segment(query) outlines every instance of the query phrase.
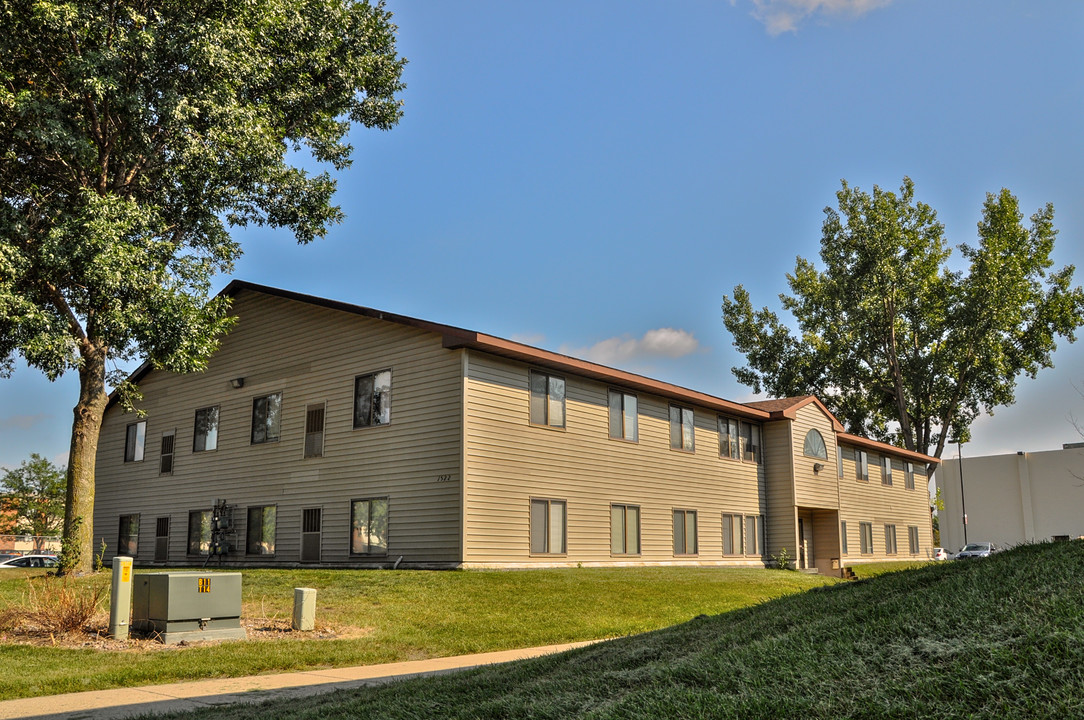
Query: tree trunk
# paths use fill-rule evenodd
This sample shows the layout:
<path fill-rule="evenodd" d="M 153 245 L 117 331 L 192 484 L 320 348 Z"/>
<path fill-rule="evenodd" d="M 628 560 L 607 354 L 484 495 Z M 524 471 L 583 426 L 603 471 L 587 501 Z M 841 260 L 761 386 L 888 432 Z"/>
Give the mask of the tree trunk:
<path fill-rule="evenodd" d="M 86 574 L 93 571 L 94 550 L 93 541 L 93 519 L 96 455 L 104 412 L 108 401 L 105 389 L 106 350 L 103 345 L 86 342 L 81 352 L 83 363 L 79 371 L 80 383 L 80 399 L 75 407 L 68 467 L 61 564 L 58 574 Z"/>

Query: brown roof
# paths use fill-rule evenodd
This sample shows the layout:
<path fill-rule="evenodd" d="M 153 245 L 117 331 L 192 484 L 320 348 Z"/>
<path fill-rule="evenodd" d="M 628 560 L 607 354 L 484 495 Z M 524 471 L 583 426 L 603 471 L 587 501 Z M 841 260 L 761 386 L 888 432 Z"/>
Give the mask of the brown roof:
<path fill-rule="evenodd" d="M 796 405 L 805 405 L 813 396 L 811 395 L 803 395 L 779 399 L 775 399 L 760 401 L 754 401 L 745 403 L 746 405 L 764 410 L 769 413 L 778 412 L 782 412 Z"/>

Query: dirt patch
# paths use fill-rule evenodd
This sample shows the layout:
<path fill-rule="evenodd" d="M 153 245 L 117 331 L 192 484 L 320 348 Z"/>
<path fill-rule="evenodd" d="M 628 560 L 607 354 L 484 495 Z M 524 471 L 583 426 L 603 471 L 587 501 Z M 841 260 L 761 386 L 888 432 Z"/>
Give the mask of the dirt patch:
<path fill-rule="evenodd" d="M 186 641 L 173 645 L 165 645 L 155 639 L 133 635 L 125 642 L 108 637 L 108 615 L 103 615 L 95 618 L 80 631 L 63 633 L 49 633 L 31 625 L 25 625 L 0 631 L 0 644 L 9 644 L 139 653 L 167 651 L 231 641 Z M 289 620 L 276 618 L 243 618 L 240 623 L 246 630 L 249 642 L 262 642 L 286 640 L 311 641 L 360 638 L 370 635 L 373 629 L 344 626 L 318 624 L 313 632 L 299 632 L 291 629 Z"/>

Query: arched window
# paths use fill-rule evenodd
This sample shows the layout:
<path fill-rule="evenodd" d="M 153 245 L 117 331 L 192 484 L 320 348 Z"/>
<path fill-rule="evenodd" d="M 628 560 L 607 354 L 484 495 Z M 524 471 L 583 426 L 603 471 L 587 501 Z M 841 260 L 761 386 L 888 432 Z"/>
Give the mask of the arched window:
<path fill-rule="evenodd" d="M 804 443 L 804 455 L 823 459 L 827 459 L 827 450 L 822 434 L 816 429 L 810 429 L 806 436 Z"/>

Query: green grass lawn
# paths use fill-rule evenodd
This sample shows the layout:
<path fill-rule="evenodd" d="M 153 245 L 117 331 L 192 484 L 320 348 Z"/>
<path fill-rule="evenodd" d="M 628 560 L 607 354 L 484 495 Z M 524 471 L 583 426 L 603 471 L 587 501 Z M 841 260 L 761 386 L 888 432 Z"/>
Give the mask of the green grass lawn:
<path fill-rule="evenodd" d="M 841 583 L 636 636 L 625 637 L 562 654 L 466 672 L 296 700 L 200 710 L 200 720 L 266 720 L 342 718 L 554 718 L 832 718 L 1066 719 L 1084 717 L 1084 541 L 1026 546 L 977 561 L 933 564 L 850 583 Z"/>
<path fill-rule="evenodd" d="M 659 568 L 616 568 L 513 571 L 445 571 L 247 570 L 243 572 L 243 613 L 246 618 L 290 619 L 294 587 L 317 588 L 317 628 L 324 626 L 340 636 L 336 639 L 293 639 L 288 632 L 276 641 L 255 640 L 174 647 L 146 651 L 55 648 L 15 644 L 0 631 L 0 699 L 258 673 L 381 663 L 630 635 L 681 623 L 699 615 L 722 613 L 837 581 L 793 572 L 753 569 Z M 27 603 L 29 571 L 10 571 L 0 578 L 0 607 Z M 109 573 L 76 580 L 81 587 L 108 586 Z M 35 583 L 58 583 L 55 578 L 39 577 Z"/>

